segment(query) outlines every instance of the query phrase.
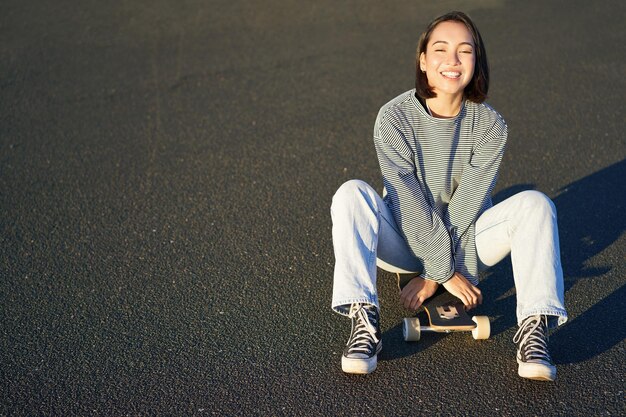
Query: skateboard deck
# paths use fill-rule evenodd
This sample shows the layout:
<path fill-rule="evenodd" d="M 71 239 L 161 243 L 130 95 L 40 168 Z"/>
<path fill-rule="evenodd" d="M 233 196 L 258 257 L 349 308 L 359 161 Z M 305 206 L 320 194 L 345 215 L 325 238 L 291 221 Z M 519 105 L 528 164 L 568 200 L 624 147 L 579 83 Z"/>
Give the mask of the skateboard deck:
<path fill-rule="evenodd" d="M 438 294 L 438 292 L 424 303 L 423 308 L 427 314 L 429 323 L 432 328 L 444 331 L 448 330 L 455 331 L 472 330 L 476 328 L 476 324 L 469 316 L 465 310 L 463 303 L 456 297 L 444 290 Z"/>

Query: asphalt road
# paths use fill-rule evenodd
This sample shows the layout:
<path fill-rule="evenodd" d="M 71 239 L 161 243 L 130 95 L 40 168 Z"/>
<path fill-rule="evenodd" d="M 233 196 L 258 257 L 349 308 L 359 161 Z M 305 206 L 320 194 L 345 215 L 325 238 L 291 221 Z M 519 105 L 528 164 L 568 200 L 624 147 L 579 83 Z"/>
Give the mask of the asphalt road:
<path fill-rule="evenodd" d="M 0 6 L 0 342 L 1 415 L 412 415 L 493 415 L 592 416 L 626 414 L 625 388 L 626 206 L 626 140 L 624 132 L 625 5 L 624 1 L 342 1 L 120 1 L 8 1 Z M 333 260 L 329 208 L 333 193 L 343 181 L 356 177 L 381 186 L 371 134 L 378 107 L 413 85 L 413 58 L 418 35 L 431 18 L 450 9 L 465 10 L 476 20 L 487 46 L 493 74 L 489 101 L 509 123 L 509 146 L 502 166 L 496 200 L 523 189 L 537 188 L 554 198 L 559 214 L 569 322 L 551 336 L 552 353 L 558 365 L 558 382 L 551 384 L 521 380 L 515 373 L 515 294 L 509 260 L 485 274 L 481 285 L 486 300 L 479 312 L 492 317 L 493 339 L 477 342 L 464 334 L 429 337 L 416 345 L 402 342 L 400 321 L 408 313 L 399 306 L 391 275 L 379 272 L 385 346 L 376 372 L 368 377 L 343 375 L 339 356 L 349 332 L 349 322 L 330 311 Z"/>

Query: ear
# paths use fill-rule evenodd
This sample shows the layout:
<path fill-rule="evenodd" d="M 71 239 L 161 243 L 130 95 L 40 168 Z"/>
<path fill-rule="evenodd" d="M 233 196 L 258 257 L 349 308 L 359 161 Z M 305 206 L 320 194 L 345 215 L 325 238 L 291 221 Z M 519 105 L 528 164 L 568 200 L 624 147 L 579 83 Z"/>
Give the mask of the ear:
<path fill-rule="evenodd" d="M 426 53 L 422 52 L 419 57 L 420 66 L 420 70 L 423 72 L 427 71 L 426 70 L 426 63 L 425 54 Z"/>

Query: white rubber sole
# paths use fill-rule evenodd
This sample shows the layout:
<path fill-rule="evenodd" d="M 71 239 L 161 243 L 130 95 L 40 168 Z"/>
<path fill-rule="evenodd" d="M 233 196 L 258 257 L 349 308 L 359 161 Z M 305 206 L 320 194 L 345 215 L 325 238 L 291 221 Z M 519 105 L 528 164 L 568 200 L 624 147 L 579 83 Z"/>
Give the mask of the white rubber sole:
<path fill-rule="evenodd" d="M 518 369 L 518 375 L 521 377 L 534 380 L 545 381 L 554 381 L 556 378 L 556 367 L 543 364 L 535 363 L 525 363 L 518 361 L 519 366 Z"/>
<path fill-rule="evenodd" d="M 343 372 L 353 374 L 368 374 L 372 372 L 376 369 L 377 365 L 377 360 L 376 356 L 368 359 L 363 359 L 347 358 L 344 356 L 342 356 L 342 368 Z"/>
<path fill-rule="evenodd" d="M 377 365 L 377 357 L 378 353 L 382 350 L 382 342 L 378 349 L 376 354 L 372 357 L 367 359 L 353 358 L 348 358 L 342 355 L 342 368 L 343 372 L 353 374 L 367 374 L 371 373 L 376 369 Z"/>

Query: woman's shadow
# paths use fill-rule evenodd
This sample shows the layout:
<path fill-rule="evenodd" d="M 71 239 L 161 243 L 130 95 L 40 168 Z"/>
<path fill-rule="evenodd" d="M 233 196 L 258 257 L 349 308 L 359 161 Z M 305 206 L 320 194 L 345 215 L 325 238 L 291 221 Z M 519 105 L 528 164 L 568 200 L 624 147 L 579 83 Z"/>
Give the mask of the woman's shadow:
<path fill-rule="evenodd" d="M 620 237 L 626 228 L 626 190 L 624 184 L 626 177 L 626 159 L 562 188 L 552 200 L 557 208 L 561 250 L 561 257 L 565 279 L 566 304 L 577 300 L 568 300 L 567 292 L 579 281 L 585 279 L 594 280 L 601 289 L 604 284 L 604 276 L 614 268 L 624 265 L 624 249 L 613 248 L 604 265 L 588 266 L 591 259 L 613 245 Z M 551 335 L 551 352 L 557 363 L 576 363 L 590 359 L 608 350 L 626 338 L 626 327 L 622 325 L 622 319 L 626 314 L 626 285 L 621 285 L 609 295 L 597 300 L 590 308 L 575 317 L 570 317 L 568 322 Z M 496 335 L 516 326 L 516 300 L 510 261 L 508 258 L 492 268 L 483 276 L 480 287 L 485 299 L 478 313 L 492 317 L 492 335 Z M 416 345 L 402 345 L 402 333 L 399 325 L 385 332 L 383 337 L 389 339 L 387 346 L 392 348 L 383 353 L 381 360 L 391 360 L 413 354 L 422 349 L 426 349 L 440 340 L 440 336 L 424 338 Z M 494 196 L 494 205 L 521 191 L 535 188 L 531 183 L 509 187 Z"/>

